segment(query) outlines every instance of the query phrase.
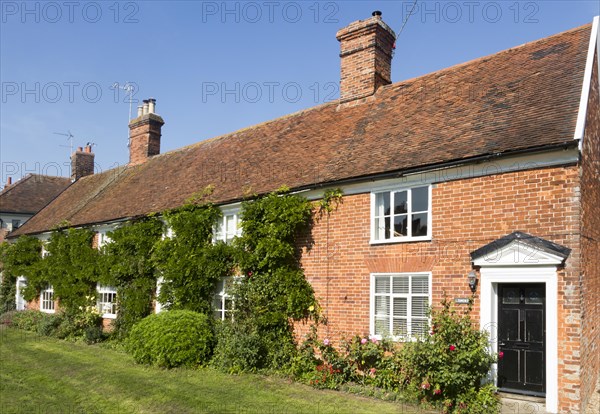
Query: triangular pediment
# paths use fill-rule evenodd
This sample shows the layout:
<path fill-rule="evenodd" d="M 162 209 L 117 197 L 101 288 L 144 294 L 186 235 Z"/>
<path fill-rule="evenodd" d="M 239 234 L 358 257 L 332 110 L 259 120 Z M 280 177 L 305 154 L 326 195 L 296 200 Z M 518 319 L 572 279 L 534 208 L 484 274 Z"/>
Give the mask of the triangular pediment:
<path fill-rule="evenodd" d="M 482 267 L 491 266 L 528 266 L 551 265 L 561 265 L 570 253 L 570 249 L 544 239 L 521 232 L 515 232 L 496 240 L 472 252 L 471 257 L 474 265 Z"/>

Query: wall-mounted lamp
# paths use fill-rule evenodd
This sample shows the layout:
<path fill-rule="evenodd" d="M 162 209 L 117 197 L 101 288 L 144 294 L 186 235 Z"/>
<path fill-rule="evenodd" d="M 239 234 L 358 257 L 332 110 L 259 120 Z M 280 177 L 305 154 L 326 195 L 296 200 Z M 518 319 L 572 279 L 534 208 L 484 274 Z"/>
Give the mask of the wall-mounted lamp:
<path fill-rule="evenodd" d="M 474 292 L 476 288 L 477 284 L 477 273 L 473 270 L 469 272 L 467 278 L 468 278 L 468 282 L 470 289 Z"/>

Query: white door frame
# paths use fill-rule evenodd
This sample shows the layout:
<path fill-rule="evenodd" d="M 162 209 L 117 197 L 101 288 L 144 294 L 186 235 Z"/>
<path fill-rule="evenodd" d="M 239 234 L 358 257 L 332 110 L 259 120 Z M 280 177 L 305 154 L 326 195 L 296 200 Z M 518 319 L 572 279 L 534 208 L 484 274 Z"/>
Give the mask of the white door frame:
<path fill-rule="evenodd" d="M 558 312 L 557 308 L 558 300 L 557 273 L 556 266 L 540 266 L 523 265 L 515 266 L 481 267 L 480 271 L 481 277 L 481 283 L 480 318 L 481 328 L 489 332 L 492 352 L 497 353 L 498 294 L 498 283 L 544 283 L 546 291 L 546 307 L 545 311 L 546 333 L 546 411 L 555 414 L 558 410 Z M 492 373 L 495 385 L 497 378 L 497 364 L 493 364 Z"/>
<path fill-rule="evenodd" d="M 16 310 L 25 310 L 26 308 L 27 303 L 23 297 L 22 292 L 22 290 L 26 287 L 27 283 L 26 278 L 22 276 L 21 276 L 17 278 L 16 285 L 16 289 L 15 300 Z"/>

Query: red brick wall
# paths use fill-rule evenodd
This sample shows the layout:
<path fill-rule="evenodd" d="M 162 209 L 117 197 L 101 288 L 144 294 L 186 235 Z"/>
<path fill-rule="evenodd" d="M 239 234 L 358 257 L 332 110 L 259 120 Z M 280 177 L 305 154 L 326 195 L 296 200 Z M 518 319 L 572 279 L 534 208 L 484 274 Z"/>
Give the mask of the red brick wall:
<path fill-rule="evenodd" d="M 4 228 L 0 228 L 0 243 L 3 243 L 5 240 L 5 238 L 8 233 L 8 229 Z"/>
<path fill-rule="evenodd" d="M 585 132 L 582 154 L 581 183 L 581 203 L 582 207 L 581 236 L 582 251 L 581 258 L 582 316 L 581 324 L 582 338 L 580 358 L 581 358 L 581 395 L 582 407 L 586 406 L 593 393 L 600 370 L 600 111 L 597 56 L 595 55 Z"/>
<path fill-rule="evenodd" d="M 458 180 L 434 185 L 432 190 L 433 234 L 432 241 L 378 245 L 370 245 L 370 194 L 345 196 L 337 211 L 319 221 L 312 230 L 313 247 L 303 250 L 302 265 L 329 322 L 321 331 L 321 335 L 336 339 L 343 335 L 368 334 L 369 327 L 370 274 L 377 272 L 403 272 L 432 271 L 433 305 L 439 304 L 445 291 L 450 298 L 471 296 L 466 276 L 471 269 L 470 252 L 502 236 L 518 230 L 564 245 L 572 249 L 565 267 L 558 272 L 559 328 L 559 397 L 562 411 L 579 410 L 579 360 L 581 327 L 579 269 L 579 167 L 575 166 L 549 168 Z M 474 317 L 478 318 L 480 304 L 477 297 L 474 308 Z M 299 333 L 305 332 L 305 328 L 299 327 Z"/>

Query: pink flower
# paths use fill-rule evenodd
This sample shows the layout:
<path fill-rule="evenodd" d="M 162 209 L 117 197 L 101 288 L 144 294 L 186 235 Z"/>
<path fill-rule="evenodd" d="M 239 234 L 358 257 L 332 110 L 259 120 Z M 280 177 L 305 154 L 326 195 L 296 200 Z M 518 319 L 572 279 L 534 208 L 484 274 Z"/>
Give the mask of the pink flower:
<path fill-rule="evenodd" d="M 375 375 L 376 371 L 376 370 L 375 368 L 371 368 L 370 370 L 370 374 L 373 375 Z"/>
<path fill-rule="evenodd" d="M 378 340 L 376 338 L 372 338 L 371 341 L 372 343 L 377 344 L 378 344 Z"/>
<path fill-rule="evenodd" d="M 367 343 L 368 342 L 367 338 L 362 338 L 361 340 L 361 344 L 363 344 L 363 345 Z"/>
<path fill-rule="evenodd" d="M 323 343 L 325 346 L 329 346 L 330 344 L 330 343 L 329 339 L 325 339 L 324 338 Z"/>
<path fill-rule="evenodd" d="M 501 350 L 498 354 L 498 359 L 502 359 L 504 355 L 504 354 Z"/>
<path fill-rule="evenodd" d="M 435 331 L 432 330 L 428 333 L 432 336 L 433 336 L 435 332 Z"/>
<path fill-rule="evenodd" d="M 428 382 L 424 382 L 423 384 L 422 382 L 421 388 L 424 390 L 429 390 L 430 388 L 430 384 Z"/>
<path fill-rule="evenodd" d="M 450 351 L 453 351 L 457 348 L 453 345 L 450 345 L 449 348 Z"/>
<path fill-rule="evenodd" d="M 248 277 L 251 277 L 253 273 L 252 271 L 249 271 L 247 274 Z"/>
<path fill-rule="evenodd" d="M 438 388 L 434 390 L 434 394 L 436 395 L 440 395 L 442 393 L 441 389 Z"/>

